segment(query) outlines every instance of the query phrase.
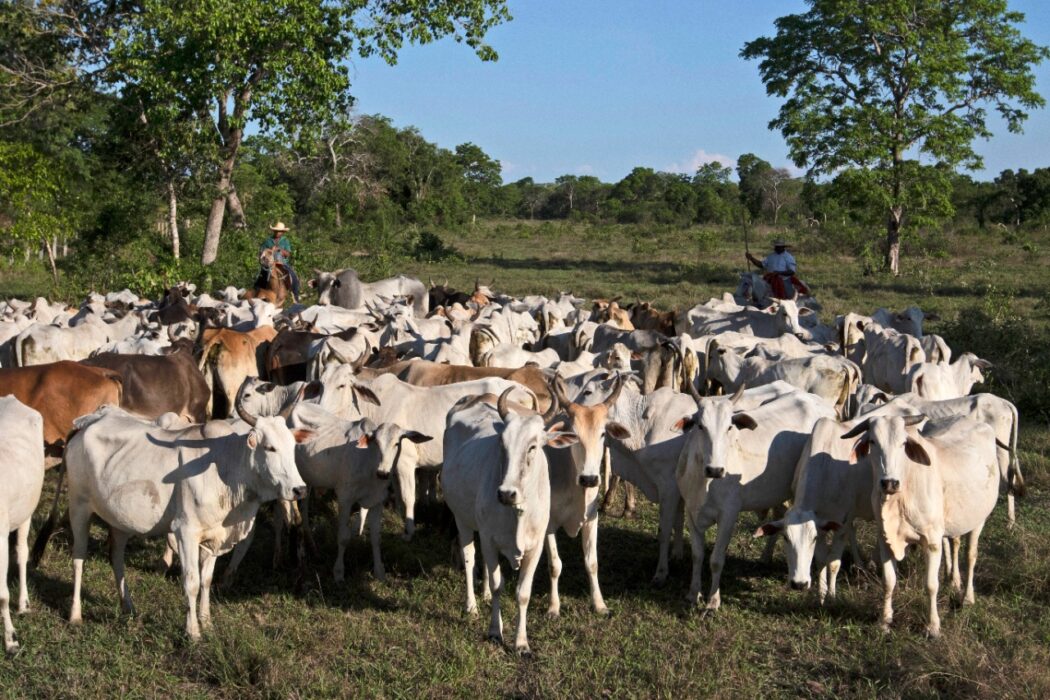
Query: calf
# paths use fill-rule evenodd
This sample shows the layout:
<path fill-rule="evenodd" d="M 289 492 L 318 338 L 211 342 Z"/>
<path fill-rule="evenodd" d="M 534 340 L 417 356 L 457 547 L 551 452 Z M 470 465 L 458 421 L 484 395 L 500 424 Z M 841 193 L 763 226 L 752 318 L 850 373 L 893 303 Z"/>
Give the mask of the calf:
<path fill-rule="evenodd" d="M 974 384 L 984 382 L 982 371 L 992 367 L 991 363 L 967 351 L 950 364 L 926 362 L 914 366 L 910 369 L 907 380 L 909 389 L 923 399 L 932 400 L 944 400 L 958 398 L 968 395 Z"/>
<path fill-rule="evenodd" d="M 500 554 L 508 559 L 515 570 L 520 569 L 517 592 L 519 616 L 515 647 L 519 654 L 530 654 L 526 629 L 527 610 L 533 580 L 548 528 L 551 509 L 551 487 L 545 447 L 563 448 L 577 443 L 577 435 L 562 430 L 560 423 L 547 427 L 542 416 L 527 410 L 513 411 L 508 403 L 512 388 L 501 392 L 495 407 L 477 397 L 465 397 L 449 409 L 444 436 L 445 462 L 441 473 L 446 501 L 455 518 L 465 567 L 468 615 L 478 615 L 474 590 L 474 532 L 479 533 L 489 589 L 492 593 L 492 616 L 488 634 L 490 639 L 502 643 L 502 622 L 500 604 L 503 582 L 499 564 Z"/>
<path fill-rule="evenodd" d="M 881 626 L 888 631 L 893 617 L 892 598 L 896 583 L 896 561 L 903 558 L 907 544 L 920 544 L 926 559 L 926 586 L 929 602 L 928 636 L 937 637 L 941 633 L 937 599 L 943 539 L 969 535 L 967 583 L 963 603 L 974 603 L 973 579 L 980 533 L 997 500 L 999 479 L 996 464 L 994 431 L 986 425 L 962 418 L 931 422 L 920 432 L 914 427 L 926 418 L 921 416 L 882 416 L 870 418 L 843 435 L 844 439 L 859 438 L 853 449 L 852 461 L 866 457 L 872 473 L 873 487 L 871 497 L 880 531 L 880 553 L 883 563 L 884 597 Z"/>
<path fill-rule="evenodd" d="M 28 613 L 27 567 L 28 553 L 28 534 L 32 517 L 40 498 L 45 470 L 43 440 L 44 421 L 40 413 L 24 405 L 13 396 L 0 397 L 0 433 L 4 440 L 4 448 L 0 456 L 0 479 L 4 486 L 0 495 L 0 614 L 2 618 L 5 650 L 9 654 L 19 649 L 10 615 L 10 596 L 7 581 L 9 554 L 9 532 L 16 531 L 16 554 L 19 582 L 18 613 Z"/>

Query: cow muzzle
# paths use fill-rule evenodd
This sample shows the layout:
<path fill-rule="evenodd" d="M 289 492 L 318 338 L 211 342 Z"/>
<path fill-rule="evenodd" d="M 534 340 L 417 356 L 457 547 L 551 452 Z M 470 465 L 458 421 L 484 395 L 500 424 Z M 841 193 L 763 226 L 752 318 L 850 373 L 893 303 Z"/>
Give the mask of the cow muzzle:
<path fill-rule="evenodd" d="M 724 477 L 726 471 L 724 467 L 708 466 L 705 469 L 705 474 L 707 478 L 715 479 L 719 479 Z"/>
<path fill-rule="evenodd" d="M 388 480 L 390 477 L 391 471 L 385 471 L 377 470 L 376 477 L 381 480 Z"/>
<path fill-rule="evenodd" d="M 508 506 L 513 506 L 517 504 L 518 498 L 518 492 L 514 489 L 500 489 L 498 492 L 498 498 L 501 504 Z"/>
<path fill-rule="evenodd" d="M 307 488 L 304 484 L 304 486 L 297 486 L 292 488 L 293 500 L 300 500 L 307 495 Z"/>
<path fill-rule="evenodd" d="M 899 492 L 900 486 L 900 481 L 896 479 L 884 478 L 880 482 L 883 492 L 888 495 L 893 495 Z"/>
<path fill-rule="evenodd" d="M 597 475 L 581 475 L 579 478 L 579 485 L 585 488 L 593 488 L 599 486 L 600 477 Z"/>
<path fill-rule="evenodd" d="M 799 591 L 808 589 L 810 586 L 810 581 L 804 581 L 790 580 L 789 583 L 790 588 L 793 590 Z"/>

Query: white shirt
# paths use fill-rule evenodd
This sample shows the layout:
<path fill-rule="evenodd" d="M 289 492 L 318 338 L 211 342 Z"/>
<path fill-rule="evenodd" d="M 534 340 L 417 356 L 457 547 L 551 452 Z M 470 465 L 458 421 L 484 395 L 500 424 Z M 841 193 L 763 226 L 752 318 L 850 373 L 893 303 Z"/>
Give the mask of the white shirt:
<path fill-rule="evenodd" d="M 773 252 L 766 257 L 763 262 L 763 267 L 766 272 L 772 272 L 776 273 L 791 272 L 793 275 L 797 270 L 796 259 L 786 250 L 782 253 Z"/>

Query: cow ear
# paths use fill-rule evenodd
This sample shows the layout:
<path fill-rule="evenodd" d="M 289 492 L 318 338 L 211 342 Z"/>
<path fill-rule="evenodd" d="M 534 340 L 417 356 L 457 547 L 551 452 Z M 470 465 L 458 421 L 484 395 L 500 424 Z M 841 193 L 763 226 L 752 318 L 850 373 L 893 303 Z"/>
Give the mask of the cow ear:
<path fill-rule="evenodd" d="M 258 444 L 258 435 L 257 430 L 253 429 L 248 432 L 247 437 L 247 445 L 249 448 L 254 450 Z"/>
<path fill-rule="evenodd" d="M 295 441 L 298 444 L 311 440 L 315 435 L 314 431 L 303 429 L 297 429 L 292 431 L 292 434 Z"/>
<path fill-rule="evenodd" d="M 614 422 L 608 422 L 606 425 L 606 434 L 617 440 L 622 440 L 630 438 L 630 431 L 620 423 Z"/>
<path fill-rule="evenodd" d="M 341 279 L 340 281 L 337 277 L 333 282 L 333 286 L 336 287 L 341 287 Z"/>
<path fill-rule="evenodd" d="M 367 449 L 369 445 L 370 441 L 370 435 L 364 434 L 356 441 L 355 446 L 359 449 Z"/>
<path fill-rule="evenodd" d="M 307 400 L 317 398 L 322 394 L 322 385 L 320 381 L 313 381 L 308 383 L 303 387 L 302 396 L 302 400 Z"/>
<path fill-rule="evenodd" d="M 358 396 L 359 399 L 373 404 L 377 406 L 381 406 L 380 400 L 372 390 L 366 387 L 354 384 L 353 389 L 354 393 Z"/>
<path fill-rule="evenodd" d="M 784 525 L 783 520 L 778 520 L 763 524 L 754 531 L 753 536 L 755 538 L 772 536 L 777 534 L 783 530 Z"/>
<path fill-rule="evenodd" d="M 672 430 L 678 432 L 686 432 L 695 426 L 696 422 L 694 416 L 685 416 L 674 423 L 671 427 Z"/>
<path fill-rule="evenodd" d="M 926 466 L 931 466 L 931 461 L 927 452 L 920 443 L 910 438 L 905 441 L 905 453 L 909 459 L 919 464 Z"/>
<path fill-rule="evenodd" d="M 835 531 L 839 530 L 843 526 L 839 522 L 831 520 L 824 520 L 826 521 L 819 522 L 817 526 L 821 530 L 826 532 L 831 531 Z"/>
<path fill-rule="evenodd" d="M 309 279 L 307 283 L 310 288 L 316 288 L 317 286 L 317 280 L 315 279 Z"/>
<path fill-rule="evenodd" d="M 799 316 L 803 316 L 810 315 L 814 313 L 812 310 L 807 307 L 799 307 L 798 312 Z"/>
<path fill-rule="evenodd" d="M 547 445 L 551 447 L 560 449 L 571 446 L 578 443 L 579 439 L 577 434 L 573 432 L 561 431 L 547 431 Z"/>
<path fill-rule="evenodd" d="M 428 442 L 433 439 L 431 436 L 420 433 L 416 431 L 405 431 L 402 437 L 409 440 L 414 443 L 418 444 Z"/>
<path fill-rule="evenodd" d="M 732 424 L 736 426 L 739 429 L 755 430 L 758 426 L 756 421 L 752 417 L 745 413 L 738 413 L 733 415 L 732 420 Z"/>
<path fill-rule="evenodd" d="M 867 456 L 869 452 L 870 444 L 869 440 L 865 438 L 861 438 L 854 446 L 849 459 L 849 464 L 856 464 L 861 459 Z"/>

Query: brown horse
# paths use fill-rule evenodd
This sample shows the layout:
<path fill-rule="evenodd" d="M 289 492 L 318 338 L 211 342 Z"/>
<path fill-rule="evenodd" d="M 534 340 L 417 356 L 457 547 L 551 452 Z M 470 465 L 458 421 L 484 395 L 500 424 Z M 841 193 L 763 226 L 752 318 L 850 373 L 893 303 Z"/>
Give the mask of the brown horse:
<path fill-rule="evenodd" d="M 283 307 L 291 286 L 291 280 L 289 271 L 283 263 L 275 262 L 272 249 L 265 249 L 260 254 L 259 259 L 260 267 L 269 271 L 267 287 L 261 287 L 257 286 L 252 290 L 245 293 L 245 299 L 257 298 L 269 301 L 279 308 Z"/>

